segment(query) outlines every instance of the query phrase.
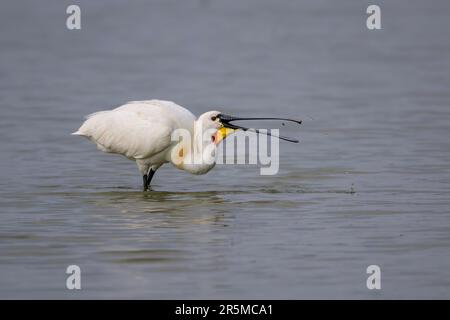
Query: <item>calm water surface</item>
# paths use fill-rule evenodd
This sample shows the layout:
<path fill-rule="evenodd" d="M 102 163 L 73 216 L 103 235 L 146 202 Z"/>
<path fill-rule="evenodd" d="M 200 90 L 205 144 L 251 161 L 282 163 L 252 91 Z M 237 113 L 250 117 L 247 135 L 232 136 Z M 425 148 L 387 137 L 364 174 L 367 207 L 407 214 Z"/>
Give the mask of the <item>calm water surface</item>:
<path fill-rule="evenodd" d="M 382 31 L 368 31 L 365 26 L 366 1 L 214 1 L 77 1 L 82 9 L 82 31 L 65 30 L 65 1 L 3 1 L 0 12 L 0 298 L 443 298 L 450 298 L 450 44 L 448 39 L 450 7 L 448 1 L 378 1 L 382 9 Z M 100 153 L 90 142 L 70 135 L 81 124 L 84 115 L 129 101 L 154 98 L 173 100 L 199 114 L 212 109 L 239 115 L 280 115 L 304 119 L 301 130 L 285 129 L 282 134 L 300 136 L 301 144 L 281 143 L 280 172 L 274 176 L 261 176 L 257 166 L 219 166 L 205 176 L 191 176 L 168 165 L 157 171 L 152 192 L 141 193 L 141 178 L 134 164 L 123 158 Z M 82 291 L 65 290 L 66 267 L 72 263 L 82 267 Z M 366 290 L 366 268 L 375 263 L 382 269 L 382 291 Z"/>

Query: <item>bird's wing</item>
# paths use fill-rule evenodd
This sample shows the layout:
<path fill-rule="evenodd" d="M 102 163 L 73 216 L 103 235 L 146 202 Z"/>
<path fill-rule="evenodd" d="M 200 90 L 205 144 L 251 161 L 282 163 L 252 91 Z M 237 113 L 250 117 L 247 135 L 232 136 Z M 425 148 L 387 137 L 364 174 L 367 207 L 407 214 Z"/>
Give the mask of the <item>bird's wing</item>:
<path fill-rule="evenodd" d="M 75 134 L 86 136 L 98 146 L 102 151 L 121 154 L 129 158 L 140 159 L 150 157 L 168 148 L 171 144 L 171 134 L 175 129 L 184 127 L 195 120 L 195 116 L 191 114 L 188 110 L 174 104 L 174 106 L 152 100 L 153 101 L 132 102 L 110 111 L 101 111 L 88 116 L 88 118 Z"/>
<path fill-rule="evenodd" d="M 145 101 L 132 101 L 113 110 L 124 110 L 136 112 L 143 118 L 152 119 L 156 117 L 170 122 L 170 124 L 178 128 L 192 129 L 196 117 L 187 109 L 171 101 L 157 100 L 149 100 Z"/>

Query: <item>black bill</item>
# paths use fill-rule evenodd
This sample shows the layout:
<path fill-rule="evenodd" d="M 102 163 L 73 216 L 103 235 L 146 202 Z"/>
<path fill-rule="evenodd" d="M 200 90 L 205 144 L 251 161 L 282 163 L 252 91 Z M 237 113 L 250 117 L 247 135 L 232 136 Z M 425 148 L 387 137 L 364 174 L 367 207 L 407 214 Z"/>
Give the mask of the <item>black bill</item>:
<path fill-rule="evenodd" d="M 273 136 L 283 140 L 295 143 L 297 143 L 300 141 L 298 139 L 282 136 L 276 136 L 268 132 L 262 132 L 259 130 L 236 125 L 229 122 L 243 120 L 276 120 L 293 122 L 300 125 L 302 122 L 301 120 L 297 120 L 284 118 L 273 117 L 269 118 L 265 117 L 236 117 L 228 115 L 223 114 L 219 114 L 218 117 L 225 128 L 236 129 L 234 130 L 240 129 L 244 131 L 248 131 L 249 130 L 256 133 L 261 134 L 265 134 L 269 136 Z"/>

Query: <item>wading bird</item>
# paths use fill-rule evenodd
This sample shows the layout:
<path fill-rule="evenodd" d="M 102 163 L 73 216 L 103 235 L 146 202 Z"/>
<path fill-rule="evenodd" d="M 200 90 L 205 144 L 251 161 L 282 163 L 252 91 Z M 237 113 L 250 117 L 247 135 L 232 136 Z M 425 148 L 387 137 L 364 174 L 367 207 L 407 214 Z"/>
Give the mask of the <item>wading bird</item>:
<path fill-rule="evenodd" d="M 280 118 L 239 118 L 223 114 L 218 111 L 209 111 L 196 118 L 190 111 L 170 101 L 154 100 L 147 101 L 133 101 L 112 110 L 97 112 L 87 116 L 87 119 L 77 131 L 71 134 L 82 136 L 87 138 L 97 145 L 98 149 L 105 152 L 120 154 L 136 162 L 143 179 L 143 190 L 148 190 L 151 181 L 157 169 L 165 163 L 171 162 L 178 168 L 194 174 L 205 174 L 215 166 L 215 152 L 219 143 L 229 135 L 239 129 L 246 131 L 250 130 L 259 133 L 272 135 L 268 132 L 264 132 L 236 125 L 230 122 L 240 120 L 279 120 L 290 121 L 300 124 L 302 121 Z M 191 141 L 184 138 L 174 141 L 173 134 L 177 130 L 183 130 L 189 134 Z M 280 139 L 296 143 L 298 140 L 278 135 Z"/>

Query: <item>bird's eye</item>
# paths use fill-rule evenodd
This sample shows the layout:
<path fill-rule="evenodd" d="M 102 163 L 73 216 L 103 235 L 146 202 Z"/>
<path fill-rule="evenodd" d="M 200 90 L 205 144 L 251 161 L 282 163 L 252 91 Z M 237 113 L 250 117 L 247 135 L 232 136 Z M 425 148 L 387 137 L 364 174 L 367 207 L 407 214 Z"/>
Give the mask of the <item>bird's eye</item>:
<path fill-rule="evenodd" d="M 211 119 L 213 121 L 215 121 L 217 118 L 217 116 L 212 116 Z"/>

